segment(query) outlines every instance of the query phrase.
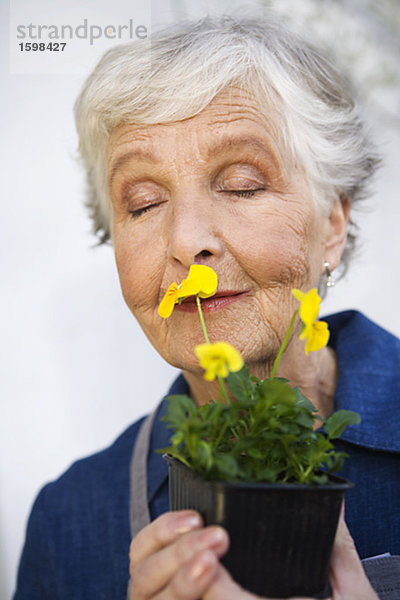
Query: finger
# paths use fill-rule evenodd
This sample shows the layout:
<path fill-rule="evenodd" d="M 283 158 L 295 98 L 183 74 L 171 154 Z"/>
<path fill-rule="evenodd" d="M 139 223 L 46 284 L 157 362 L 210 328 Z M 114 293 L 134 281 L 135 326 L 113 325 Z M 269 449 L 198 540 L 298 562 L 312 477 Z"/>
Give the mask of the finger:
<path fill-rule="evenodd" d="M 195 555 L 192 559 L 179 569 L 168 585 L 159 594 L 152 596 L 152 600 L 196 600 L 202 597 L 212 583 L 217 574 L 219 567 L 218 558 L 214 552 L 210 550 L 203 550 Z"/>
<path fill-rule="evenodd" d="M 334 577 L 339 574 L 341 578 L 356 573 L 360 574 L 363 570 L 352 538 L 345 522 L 343 514 L 341 514 L 339 521 L 332 552 L 330 565 L 331 571 Z"/>
<path fill-rule="evenodd" d="M 377 596 L 372 587 L 365 573 L 360 560 L 353 540 L 348 529 L 344 519 L 344 513 L 342 511 L 339 521 L 330 563 L 330 570 L 329 577 L 333 592 L 333 599 L 350 598 L 365 600 L 377 600 Z"/>
<path fill-rule="evenodd" d="M 132 541 L 130 547 L 130 564 L 131 568 L 147 557 L 153 554 L 162 548 L 170 544 L 186 533 L 193 530 L 198 529 L 202 526 L 202 521 L 201 517 L 197 512 L 190 510 L 166 512 L 156 519 L 138 533 Z"/>
<path fill-rule="evenodd" d="M 260 596 L 255 595 L 245 590 L 234 581 L 226 569 L 219 563 L 219 568 L 217 573 L 207 590 L 203 595 L 202 600 L 219 600 L 223 599 L 236 600 L 262 600 Z"/>
<path fill-rule="evenodd" d="M 151 597 L 167 586 L 179 570 L 192 560 L 195 555 L 205 550 L 212 551 L 217 558 L 223 555 L 227 550 L 229 543 L 228 536 L 225 530 L 217 526 L 211 526 L 200 530 L 188 532 L 177 540 L 137 564 L 131 571 L 132 584 L 139 598 Z"/>

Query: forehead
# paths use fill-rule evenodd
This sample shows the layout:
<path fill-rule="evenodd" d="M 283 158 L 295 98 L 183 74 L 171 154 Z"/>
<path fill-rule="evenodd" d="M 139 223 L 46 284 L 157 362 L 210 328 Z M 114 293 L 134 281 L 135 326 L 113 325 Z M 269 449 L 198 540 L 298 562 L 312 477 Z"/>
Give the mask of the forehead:
<path fill-rule="evenodd" d="M 283 153 L 279 139 L 280 119 L 276 109 L 263 107 L 254 94 L 235 88 L 231 88 L 216 96 L 210 104 L 195 116 L 183 120 L 168 123 L 144 125 L 127 124 L 117 127 L 111 134 L 108 146 L 108 168 L 115 172 L 123 158 L 129 155 L 129 159 L 136 158 L 161 162 L 165 159 L 165 148 L 173 149 L 178 152 L 182 147 L 182 157 L 198 153 L 200 159 L 211 158 L 220 153 L 237 150 L 247 147 L 256 151 L 265 150 L 282 166 Z"/>

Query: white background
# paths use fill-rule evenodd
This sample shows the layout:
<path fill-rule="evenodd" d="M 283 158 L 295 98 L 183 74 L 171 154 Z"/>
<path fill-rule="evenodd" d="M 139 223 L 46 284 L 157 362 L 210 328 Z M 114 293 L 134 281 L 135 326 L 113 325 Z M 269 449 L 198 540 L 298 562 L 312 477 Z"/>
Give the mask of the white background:
<path fill-rule="evenodd" d="M 7 2 L 0 2 L 1 49 L 0 142 L 1 187 L 0 207 L 1 339 L 0 352 L 0 598 L 8 598 L 14 586 L 16 567 L 23 541 L 26 519 L 34 497 L 43 483 L 56 477 L 76 459 L 106 446 L 137 417 L 148 412 L 166 390 L 176 373 L 155 354 L 123 303 L 116 274 L 111 247 L 94 248 L 88 219 L 83 207 L 84 177 L 76 161 L 76 140 L 71 109 L 85 76 L 107 46 L 104 40 L 92 46 L 80 41 L 79 56 L 60 63 L 58 75 L 31 62 L 24 74 L 15 74 L 21 57 L 14 57 L 11 74 L 9 48 L 18 43 L 14 29 L 10 29 Z M 358 308 L 393 332 L 400 334 L 400 312 L 397 307 L 400 295 L 399 270 L 400 174 L 399 163 L 400 137 L 398 123 L 379 111 L 370 110 L 369 116 L 385 159 L 369 211 L 359 217 L 363 246 L 347 278 L 329 293 L 323 312 L 330 312 L 346 308 Z M 43 23 L 52 21 L 80 23 L 86 16 L 98 23 L 123 23 L 131 17 L 157 27 L 176 17 L 203 15 L 211 6 L 221 11 L 241 4 L 229 2 L 139 1 L 34 2 L 12 1 L 11 16 L 29 22 L 39 13 Z"/>

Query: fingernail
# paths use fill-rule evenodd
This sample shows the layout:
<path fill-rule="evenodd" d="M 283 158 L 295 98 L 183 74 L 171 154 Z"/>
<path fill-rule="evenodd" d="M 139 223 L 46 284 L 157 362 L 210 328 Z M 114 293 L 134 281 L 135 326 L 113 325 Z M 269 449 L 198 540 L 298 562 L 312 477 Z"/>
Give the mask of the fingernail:
<path fill-rule="evenodd" d="M 191 514 L 187 515 L 179 515 L 176 519 L 174 525 L 174 531 L 179 534 L 182 534 L 192 530 L 200 526 L 201 524 L 200 516 L 196 514 Z"/>
<path fill-rule="evenodd" d="M 225 539 L 226 535 L 225 531 L 219 527 L 215 527 L 211 529 L 207 529 L 203 532 L 200 537 L 200 541 L 201 545 L 209 547 L 216 547 L 220 545 Z"/>

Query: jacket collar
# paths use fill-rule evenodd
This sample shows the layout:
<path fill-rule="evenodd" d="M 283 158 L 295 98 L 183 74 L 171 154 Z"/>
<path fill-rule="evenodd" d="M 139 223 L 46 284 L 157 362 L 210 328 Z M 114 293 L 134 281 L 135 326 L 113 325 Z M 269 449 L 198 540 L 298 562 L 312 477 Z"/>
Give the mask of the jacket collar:
<path fill-rule="evenodd" d="M 345 409 L 357 411 L 363 417 L 360 425 L 348 427 L 341 439 L 355 444 L 377 450 L 400 452 L 400 340 L 371 321 L 357 311 L 346 311 L 326 317 L 331 333 L 330 346 L 335 350 L 338 362 L 338 378 L 335 396 L 335 409 Z"/>

